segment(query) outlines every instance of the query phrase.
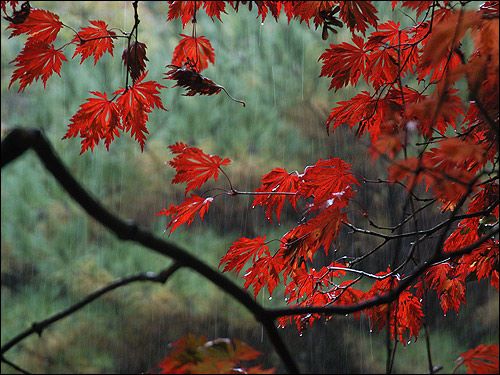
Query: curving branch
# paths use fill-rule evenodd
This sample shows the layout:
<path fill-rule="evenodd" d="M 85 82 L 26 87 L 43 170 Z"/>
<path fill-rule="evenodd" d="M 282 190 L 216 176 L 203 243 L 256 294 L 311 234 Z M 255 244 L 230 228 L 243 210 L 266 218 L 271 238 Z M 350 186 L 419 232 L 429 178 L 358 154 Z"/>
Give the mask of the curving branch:
<path fill-rule="evenodd" d="M 14 337 L 1 347 L 1 354 L 3 354 L 23 340 L 35 333 L 41 336 L 44 330 L 56 322 L 74 313 L 105 294 L 123 286 L 125 286 L 135 282 L 156 282 L 165 284 L 169 277 L 177 271 L 181 266 L 177 263 L 174 264 L 158 273 L 151 272 L 147 272 L 119 279 L 95 291 L 88 295 L 80 301 L 69 307 L 57 313 L 42 321 L 33 323 L 32 326 Z"/>
<path fill-rule="evenodd" d="M 19 372 L 23 374 L 31 374 L 30 372 L 24 369 L 11 361 L 7 359 L 2 355 L 1 357 L 1 361 L 14 369 Z"/>
<path fill-rule="evenodd" d="M 299 369 L 288 349 L 281 338 L 274 323 L 274 318 L 247 293 L 228 278 L 213 269 L 185 250 L 172 243 L 167 242 L 140 228 L 134 223 L 124 221 L 107 210 L 78 183 L 54 151 L 44 134 L 38 129 L 29 129 L 15 128 L 4 139 L 1 144 L 1 167 L 6 166 L 29 149 L 33 149 L 42 162 L 44 166 L 73 199 L 91 216 L 122 240 L 134 241 L 155 252 L 168 257 L 174 259 L 179 266 L 190 268 L 206 278 L 243 305 L 251 312 L 255 319 L 261 323 L 265 329 L 272 344 L 287 370 L 291 373 L 299 373 Z"/>

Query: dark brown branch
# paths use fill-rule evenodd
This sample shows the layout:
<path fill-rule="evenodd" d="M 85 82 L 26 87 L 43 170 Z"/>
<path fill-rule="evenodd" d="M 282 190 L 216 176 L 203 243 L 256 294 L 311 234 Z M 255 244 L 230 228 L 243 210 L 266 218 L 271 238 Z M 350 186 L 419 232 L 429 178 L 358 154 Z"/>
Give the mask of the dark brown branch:
<path fill-rule="evenodd" d="M 31 327 L 17 335 L 0 348 L 2 355 L 14 346 L 26 338 L 35 333 L 41 336 L 44 330 L 56 322 L 74 313 L 105 294 L 110 292 L 116 289 L 130 284 L 136 282 L 156 282 L 164 284 L 172 274 L 176 272 L 181 267 L 178 263 L 174 263 L 173 265 L 158 273 L 150 272 L 141 273 L 117 280 L 97 290 L 88 295 L 80 301 L 69 307 L 57 313 L 42 321 L 33 323 Z"/>
<path fill-rule="evenodd" d="M 252 314 L 264 327 L 277 353 L 290 373 L 299 373 L 299 369 L 280 336 L 274 324 L 274 316 L 261 306 L 246 292 L 225 276 L 211 268 L 197 258 L 175 244 L 167 242 L 140 228 L 136 224 L 124 221 L 107 210 L 86 191 L 74 178 L 53 150 L 49 142 L 40 130 L 34 129 L 25 129 L 17 128 L 12 131 L 3 139 L 1 150 L 1 164 L 2 168 L 31 148 L 35 151 L 45 167 L 74 200 L 92 217 L 115 234 L 119 239 L 137 242 L 155 252 L 174 259 L 180 266 L 190 268 L 206 278 L 247 308 Z"/>

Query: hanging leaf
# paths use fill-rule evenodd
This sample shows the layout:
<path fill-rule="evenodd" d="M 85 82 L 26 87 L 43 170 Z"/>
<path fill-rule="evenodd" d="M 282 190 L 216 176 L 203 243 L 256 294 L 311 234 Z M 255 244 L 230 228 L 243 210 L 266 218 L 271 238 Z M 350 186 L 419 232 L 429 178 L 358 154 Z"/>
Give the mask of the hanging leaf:
<path fill-rule="evenodd" d="M 13 73 L 9 85 L 9 89 L 16 80 L 19 80 L 19 92 L 24 91 L 27 86 L 31 84 L 33 80 L 37 81 L 41 78 L 45 88 L 48 79 L 55 73 L 60 76 L 62 62 L 68 60 L 60 50 L 56 50 L 52 44 L 48 44 L 44 42 L 36 42 L 26 43 L 23 49 L 13 62 L 16 68 Z"/>
<path fill-rule="evenodd" d="M 227 253 L 227 254 L 222 257 L 219 264 L 219 269 L 224 263 L 225 265 L 223 272 L 233 271 L 238 275 L 245 265 L 251 258 L 253 263 L 254 262 L 263 255 L 270 256 L 269 249 L 266 243 L 266 236 L 252 238 L 254 239 L 243 237 L 232 244 Z"/>
<path fill-rule="evenodd" d="M 117 104 L 109 100 L 106 93 L 94 92 L 90 92 L 97 98 L 88 98 L 80 107 L 77 113 L 71 118 L 68 131 L 63 138 L 64 139 L 80 136 L 82 138 L 80 155 L 90 148 L 93 152 L 94 147 L 98 144 L 101 139 L 104 139 L 106 147 L 109 151 L 109 146 L 115 136 L 119 137 L 118 129 L 121 129 L 121 125 L 120 112 Z"/>
<path fill-rule="evenodd" d="M 123 62 L 126 67 L 131 77 L 134 82 L 139 78 L 146 68 L 146 61 L 149 61 L 146 56 L 146 44 L 139 42 L 134 42 L 128 48 L 123 51 L 122 58 Z"/>
<path fill-rule="evenodd" d="M 200 74 L 190 66 L 185 64 L 185 65 L 181 67 L 174 65 L 170 65 L 166 66 L 171 69 L 165 74 L 165 79 L 168 79 L 178 81 L 174 87 L 182 87 L 188 90 L 183 96 L 193 96 L 197 94 L 202 95 L 211 95 L 218 94 L 221 90 L 225 92 L 227 96 L 231 98 L 231 100 L 235 101 L 245 106 L 245 102 L 234 98 L 226 91 L 224 87 L 217 84 L 213 81 L 205 77 Z"/>
<path fill-rule="evenodd" d="M 148 73 L 146 71 L 135 81 L 133 85 L 127 88 L 122 88 L 114 92 L 113 95 L 118 95 L 117 103 L 120 109 L 120 114 L 124 131 L 130 131 L 131 135 L 138 141 L 143 150 L 148 131 L 146 125 L 150 113 L 155 107 L 161 109 L 166 110 L 159 96 L 160 89 L 166 87 L 154 81 L 143 82 Z"/>
<path fill-rule="evenodd" d="M 171 216 L 171 221 L 167 224 L 167 229 L 170 229 L 170 234 L 174 232 L 177 228 L 183 224 L 187 224 L 189 226 L 195 218 L 197 213 L 202 220 L 207 212 L 212 201 L 213 201 L 213 197 L 204 198 L 193 194 L 191 197 L 187 198 L 180 204 L 176 206 L 172 204 L 167 210 L 165 208 L 156 214 L 158 216 Z"/>
<path fill-rule="evenodd" d="M 203 36 L 192 37 L 184 34 L 179 34 L 183 37 L 174 50 L 172 61 L 172 65 L 178 66 L 182 66 L 185 64 L 189 64 L 193 70 L 200 72 L 208 67 L 209 62 L 213 64 L 215 61 L 215 57 L 214 50 L 209 40 Z"/>
<path fill-rule="evenodd" d="M 173 160 L 169 161 L 169 165 L 176 169 L 176 174 L 172 180 L 172 184 L 182 183 L 186 182 L 187 184 L 185 191 L 186 195 L 191 190 L 199 188 L 210 178 L 218 179 L 221 166 L 230 164 L 230 159 L 227 158 L 223 159 L 216 155 L 209 155 L 205 153 L 200 149 L 195 147 L 191 147 L 182 143 L 177 143 L 169 147 L 172 153 L 177 154 Z"/>
<path fill-rule="evenodd" d="M 168 21 L 170 21 L 177 18 L 181 18 L 183 29 L 186 25 L 186 24 L 192 20 L 195 12 L 202 5 L 202 1 L 168 1 L 169 8 L 167 18 Z"/>
<path fill-rule="evenodd" d="M 73 57 L 73 58 L 79 54 L 81 55 L 81 64 L 86 59 L 92 55 L 94 56 L 94 66 L 106 51 L 113 57 L 113 50 L 114 46 L 113 42 L 113 38 L 116 34 L 115 32 L 108 30 L 108 26 L 104 21 L 96 20 L 90 21 L 92 26 L 81 29 L 78 34 L 73 38 L 72 42 L 77 44 Z"/>
<path fill-rule="evenodd" d="M 62 22 L 59 20 L 59 16 L 49 11 L 40 9 L 32 9 L 28 11 L 29 7 L 26 7 L 24 11 L 29 14 L 28 15 L 23 22 L 15 23 L 10 24 L 7 29 L 11 29 L 13 30 L 9 38 L 23 34 L 28 34 L 28 39 L 27 43 L 40 42 L 50 44 L 55 41 L 60 30 L 63 26 Z M 22 8 L 20 12 L 24 12 Z M 19 21 L 20 21 L 22 17 L 21 15 Z"/>
<path fill-rule="evenodd" d="M 298 192 L 299 178 L 297 173 L 289 173 L 282 168 L 276 168 L 262 177 L 262 183 L 260 187 L 255 190 L 258 192 L 270 192 L 275 194 L 263 195 L 257 195 L 254 200 L 252 207 L 255 207 L 259 205 L 265 207 L 265 212 L 266 218 L 270 221 L 272 221 L 272 216 L 273 208 L 279 223 L 281 213 L 285 200 L 289 200 L 293 208 L 296 208 L 297 199 L 297 195 L 283 194 L 278 193 L 290 193 L 295 194 Z"/>

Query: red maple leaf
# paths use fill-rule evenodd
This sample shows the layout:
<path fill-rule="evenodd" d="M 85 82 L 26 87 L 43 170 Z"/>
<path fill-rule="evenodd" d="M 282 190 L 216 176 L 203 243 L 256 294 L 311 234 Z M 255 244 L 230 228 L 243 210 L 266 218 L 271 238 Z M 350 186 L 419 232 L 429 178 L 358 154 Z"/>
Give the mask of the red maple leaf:
<path fill-rule="evenodd" d="M 268 256 L 264 255 L 254 262 L 250 268 L 246 272 L 243 277 L 245 280 L 244 288 L 247 289 L 251 286 L 253 287 L 254 297 L 256 297 L 262 288 L 266 286 L 270 296 L 279 283 L 279 274 L 282 270 L 284 266 L 283 262 L 278 257 Z"/>
<path fill-rule="evenodd" d="M 122 123 L 124 131 L 130 131 L 132 136 L 138 141 L 141 146 L 141 151 L 144 147 L 147 131 L 146 124 L 148 119 L 148 115 L 155 107 L 165 110 L 159 95 L 159 90 L 166 87 L 154 81 L 143 82 L 148 73 L 145 72 L 135 81 L 133 85 L 127 88 L 122 88 L 114 92 L 113 95 L 119 95 L 117 102 L 120 109 L 120 115 L 122 119 Z"/>
<path fill-rule="evenodd" d="M 20 53 L 12 63 L 15 63 L 16 68 L 13 73 L 9 84 L 9 88 L 18 79 L 20 84 L 18 92 L 24 91 L 27 86 L 31 84 L 33 80 L 37 81 L 41 78 L 45 88 L 48 79 L 55 71 L 60 77 L 60 72 L 63 61 L 67 61 L 66 57 L 60 50 L 56 50 L 53 45 L 42 42 L 32 42 L 26 44 Z"/>
<path fill-rule="evenodd" d="M 413 337 L 417 338 L 421 327 L 424 314 L 422 308 L 422 304 L 416 296 L 405 290 L 399 295 L 396 316 L 396 320 L 394 323 L 394 335 L 398 337 L 399 341 L 406 345 L 408 338 Z"/>
<path fill-rule="evenodd" d="M 352 32 L 359 31 L 364 35 L 369 25 L 376 27 L 377 25 L 378 17 L 376 16 L 377 10 L 370 1 L 343 1 L 340 5 L 340 11 L 339 16 L 342 21 L 344 21 Z"/>
<path fill-rule="evenodd" d="M 106 147 L 109 151 L 109 146 L 115 136 L 119 137 L 118 129 L 121 129 L 120 112 L 116 103 L 110 101 L 105 93 L 95 92 L 90 92 L 98 98 L 88 98 L 85 103 L 81 104 L 77 113 L 71 118 L 68 130 L 63 139 L 80 136 L 82 138 L 81 145 L 81 154 L 90 148 L 93 152 L 94 147 L 98 144 L 101 139 L 104 139 Z"/>
<path fill-rule="evenodd" d="M 353 39 L 354 45 L 345 42 L 336 45 L 332 44 L 319 58 L 323 63 L 320 76 L 325 76 L 332 77 L 331 83 L 329 89 L 335 89 L 335 91 L 349 84 L 354 85 L 357 83 L 361 75 L 366 73 L 369 61 L 365 49 L 364 39 L 354 34 Z"/>
<path fill-rule="evenodd" d="M 17 24 L 11 23 L 7 29 L 11 29 L 13 30 L 10 37 L 16 36 L 21 34 L 25 34 L 29 35 L 27 43 L 38 42 L 42 42 L 50 45 L 57 37 L 58 33 L 63 26 L 63 24 L 57 15 L 49 11 L 41 9 L 32 9 L 24 22 Z"/>
<path fill-rule="evenodd" d="M 222 272 L 234 271 L 238 274 L 250 258 L 254 263 L 258 257 L 259 258 L 265 255 L 269 257 L 269 248 L 265 242 L 266 240 L 266 236 L 261 236 L 263 237 L 249 238 L 243 237 L 233 243 L 226 254 L 220 259 L 219 267 L 225 263 L 225 266 Z"/>
<path fill-rule="evenodd" d="M 191 197 L 187 198 L 180 204 L 176 206 L 172 205 L 167 209 L 163 209 L 155 215 L 160 216 L 171 216 L 171 219 L 166 228 L 170 230 L 170 234 L 174 232 L 179 226 L 184 224 L 191 225 L 196 216 L 197 212 L 202 220 L 207 212 L 212 201 L 213 201 L 213 197 L 204 198 L 193 194 Z"/>
<path fill-rule="evenodd" d="M 363 91 L 347 101 L 340 101 L 336 107 L 332 108 L 331 112 L 326 122 L 327 131 L 332 127 L 334 129 L 344 124 L 352 127 L 359 125 L 357 133 L 361 135 L 367 131 L 370 133 L 372 140 L 376 139 L 380 132 L 380 127 L 384 119 L 384 104 L 383 100 L 375 100 L 367 91 Z"/>
<path fill-rule="evenodd" d="M 359 184 L 356 178 L 352 175 L 351 166 L 340 158 L 331 158 L 329 159 L 319 159 L 315 165 L 306 167 L 305 171 L 300 180 L 299 194 L 305 197 L 314 197 L 314 202 L 315 208 L 320 208 L 324 203 L 328 207 L 334 205 L 338 207 L 344 207 L 350 198 L 353 196 L 352 185 Z"/>
<path fill-rule="evenodd" d="M 416 13 L 417 17 L 418 17 L 425 12 L 429 11 L 429 9 L 433 3 L 433 1 L 402 1 L 402 6 L 416 11 Z M 393 10 L 395 6 L 397 2 L 397 1 L 393 1 L 392 4 Z"/>
<path fill-rule="evenodd" d="M 194 14 L 195 10 L 199 9 L 202 4 L 202 1 L 168 1 L 169 7 L 167 18 L 168 21 L 170 21 L 177 18 L 181 18 L 183 29 L 187 23 L 193 19 Z"/>
<path fill-rule="evenodd" d="M 187 63 L 197 71 L 200 72 L 208 67 L 209 62 L 213 64 L 215 61 L 215 57 L 214 50 L 209 40 L 203 36 L 192 37 L 184 34 L 179 34 L 183 37 L 174 50 L 172 61 L 172 65 L 178 66 L 182 66 Z"/>
<path fill-rule="evenodd" d="M 223 1 L 204 1 L 204 8 L 207 15 L 213 19 L 215 17 L 221 21 L 221 13 L 226 13 L 225 10 L 225 2 Z"/>
<path fill-rule="evenodd" d="M 308 248 L 308 256 L 311 260 L 316 251 L 322 246 L 326 254 L 328 254 L 331 244 L 339 233 L 342 222 L 347 220 L 346 214 L 341 212 L 339 208 L 333 205 L 331 205 L 319 213 L 318 215 L 306 222 L 302 230 L 303 233 L 308 233 L 306 240 Z"/>
<path fill-rule="evenodd" d="M 81 63 L 90 56 L 94 55 L 94 66 L 106 51 L 113 56 L 113 50 L 114 46 L 112 38 L 117 34 L 115 32 L 108 30 L 108 26 L 104 21 L 98 20 L 91 20 L 90 23 L 94 26 L 87 27 L 80 30 L 78 34 L 72 41 L 73 43 L 77 44 L 73 57 L 79 54 L 81 55 Z"/>
<path fill-rule="evenodd" d="M 457 360 L 458 364 L 457 367 L 465 364 L 468 373 L 475 374 L 499 374 L 499 344 L 487 345 L 482 344 L 474 348 L 469 350 L 461 354 Z"/>
<path fill-rule="evenodd" d="M 276 168 L 262 177 L 262 183 L 260 187 L 256 189 L 256 192 L 270 192 L 274 194 L 266 195 L 257 195 L 255 198 L 252 206 L 255 207 L 259 205 L 265 207 L 265 212 L 266 218 L 270 221 L 272 221 L 272 216 L 273 208 L 279 223 L 281 213 L 285 200 L 288 199 L 292 205 L 293 208 L 296 208 L 297 199 L 297 195 L 283 194 L 278 193 L 291 193 L 296 194 L 298 191 L 299 178 L 297 172 L 289 173 L 282 168 Z"/>
<path fill-rule="evenodd" d="M 301 24 L 304 20 L 309 27 L 310 18 L 312 18 L 316 28 L 325 21 L 321 15 L 321 11 L 329 11 L 333 6 L 335 2 L 333 1 L 295 1 L 297 2 L 292 2 L 293 6 L 293 10 L 291 12 L 295 18 L 299 19 Z M 284 2 L 285 4 L 290 2 Z M 289 18 L 290 21 L 290 15 Z"/>
<path fill-rule="evenodd" d="M 210 178 L 217 180 L 221 167 L 230 163 L 230 159 L 227 158 L 223 159 L 216 155 L 208 155 L 198 148 L 189 146 L 181 143 L 169 146 L 172 153 L 178 155 L 168 163 L 176 170 L 176 174 L 172 180 L 174 184 L 187 182 L 185 191 L 186 195 L 191 190 L 199 188 Z"/>

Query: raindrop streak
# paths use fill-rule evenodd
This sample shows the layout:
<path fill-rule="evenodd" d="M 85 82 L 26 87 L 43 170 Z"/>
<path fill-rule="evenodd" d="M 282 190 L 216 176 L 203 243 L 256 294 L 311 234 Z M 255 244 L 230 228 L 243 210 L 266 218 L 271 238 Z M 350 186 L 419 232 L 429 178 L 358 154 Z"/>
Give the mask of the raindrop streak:
<path fill-rule="evenodd" d="M 272 79 L 273 83 L 273 97 L 274 105 L 276 108 L 276 86 L 275 79 L 274 68 L 275 67 L 271 66 Z"/>
<path fill-rule="evenodd" d="M 302 39 L 302 72 L 301 83 L 302 85 L 301 90 L 302 100 L 304 100 L 304 79 L 305 61 L 305 34 L 303 34 Z"/>

